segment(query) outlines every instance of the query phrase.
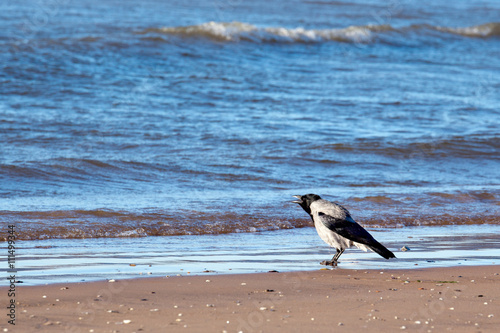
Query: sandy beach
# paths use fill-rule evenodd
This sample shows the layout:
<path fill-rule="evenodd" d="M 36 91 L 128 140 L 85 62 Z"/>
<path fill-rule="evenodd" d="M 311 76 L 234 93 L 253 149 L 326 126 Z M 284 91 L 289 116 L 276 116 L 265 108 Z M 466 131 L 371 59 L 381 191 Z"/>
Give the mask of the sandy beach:
<path fill-rule="evenodd" d="M 0 239 L 4 274 L 0 288 L 0 332 L 83 332 L 229 332 L 437 332 L 500 332 L 500 93 L 500 1 L 394 1 L 380 0 L 358 1 L 208 1 L 26 0 L 0 2 Z M 376 246 L 378 252 L 347 248 L 336 268 L 321 266 L 342 246 L 322 241 L 322 225 L 356 243 Z M 298 197 L 315 194 L 346 209 L 326 204 L 318 210 L 297 205 Z M 351 231 L 350 217 L 396 256 L 395 260 L 362 231 Z M 310 215 L 321 219 L 319 236 Z"/>
<path fill-rule="evenodd" d="M 320 332 L 333 331 L 358 332 L 364 329 L 372 331 L 471 332 L 494 332 L 500 327 L 499 266 L 475 266 L 402 270 L 354 270 L 340 269 L 285 273 L 277 272 L 250 274 L 180 276 L 37 286 L 16 286 L 16 326 L 11 326 L 5 318 L 0 328 L 11 332 L 173 332 Z M 2 296 L 7 294 L 7 288 L 1 287 Z"/>

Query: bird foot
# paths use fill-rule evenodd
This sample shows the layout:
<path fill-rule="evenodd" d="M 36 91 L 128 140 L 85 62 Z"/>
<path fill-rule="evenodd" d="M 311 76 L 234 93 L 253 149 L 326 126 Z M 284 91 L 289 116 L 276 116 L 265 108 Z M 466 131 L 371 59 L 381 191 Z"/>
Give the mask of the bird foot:
<path fill-rule="evenodd" d="M 338 262 L 337 264 L 337 261 L 326 261 L 326 260 L 319 263 L 322 265 L 331 266 L 335 266 L 333 267 L 337 266 Z"/>

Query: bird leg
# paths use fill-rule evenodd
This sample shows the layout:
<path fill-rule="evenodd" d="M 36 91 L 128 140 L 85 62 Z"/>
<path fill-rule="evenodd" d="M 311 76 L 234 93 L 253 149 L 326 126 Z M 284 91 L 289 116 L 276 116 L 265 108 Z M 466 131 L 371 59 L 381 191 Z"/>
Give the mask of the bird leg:
<path fill-rule="evenodd" d="M 319 264 L 330 266 L 337 266 L 338 264 L 338 258 L 342 255 L 345 250 L 346 249 L 337 249 L 337 253 L 334 256 L 331 261 L 323 261 Z"/>

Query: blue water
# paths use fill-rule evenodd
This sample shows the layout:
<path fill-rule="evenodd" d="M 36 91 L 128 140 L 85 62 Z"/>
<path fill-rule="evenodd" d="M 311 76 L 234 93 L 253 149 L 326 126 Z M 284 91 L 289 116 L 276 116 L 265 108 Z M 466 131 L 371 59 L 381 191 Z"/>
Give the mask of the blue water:
<path fill-rule="evenodd" d="M 500 5 L 498 1 L 230 1 L 59 1 L 3 2 L 0 9 L 0 224 L 17 223 L 21 240 L 169 235 L 212 234 L 295 228 L 308 225 L 307 216 L 289 201 L 294 194 L 317 193 L 347 206 L 356 220 L 368 225 L 391 227 L 401 226 L 498 223 L 499 208 Z"/>

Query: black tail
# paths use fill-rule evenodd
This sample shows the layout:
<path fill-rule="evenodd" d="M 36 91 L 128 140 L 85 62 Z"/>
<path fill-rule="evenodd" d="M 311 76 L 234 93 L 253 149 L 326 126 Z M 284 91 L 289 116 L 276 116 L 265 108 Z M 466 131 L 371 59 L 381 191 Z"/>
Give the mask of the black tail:
<path fill-rule="evenodd" d="M 381 244 L 377 242 L 373 245 L 370 245 L 370 249 L 386 259 L 395 258 L 397 257 L 389 250 Z"/>

